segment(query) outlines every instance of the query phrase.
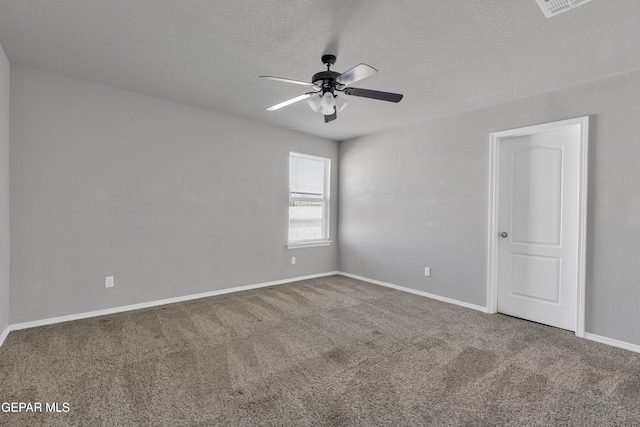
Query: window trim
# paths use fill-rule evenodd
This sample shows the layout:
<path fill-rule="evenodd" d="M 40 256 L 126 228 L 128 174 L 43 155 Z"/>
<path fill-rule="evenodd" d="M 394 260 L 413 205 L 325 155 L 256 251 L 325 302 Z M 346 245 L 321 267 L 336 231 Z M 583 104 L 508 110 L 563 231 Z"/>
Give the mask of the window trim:
<path fill-rule="evenodd" d="M 287 248 L 292 249 L 314 247 L 328 246 L 334 241 L 330 240 L 331 232 L 330 226 L 331 222 L 331 194 L 330 190 L 331 182 L 331 158 L 318 156 L 298 152 L 290 151 L 288 158 L 290 162 L 291 157 L 295 157 L 324 162 L 324 188 L 322 201 L 324 205 L 323 214 L 323 224 L 324 236 L 319 239 L 297 240 L 289 240 L 290 222 L 290 217 L 288 211 L 287 226 Z M 289 174 L 288 179 L 289 186 L 288 193 L 288 201 L 290 205 L 292 200 L 307 200 L 303 197 L 291 198 L 290 183 L 291 177 Z M 317 201 L 317 198 L 311 198 L 307 199 Z"/>
<path fill-rule="evenodd" d="M 307 241 L 302 241 L 288 242 L 286 246 L 289 249 L 294 249 L 305 248 L 316 247 L 329 246 L 334 242 L 331 240 L 305 240 Z"/>

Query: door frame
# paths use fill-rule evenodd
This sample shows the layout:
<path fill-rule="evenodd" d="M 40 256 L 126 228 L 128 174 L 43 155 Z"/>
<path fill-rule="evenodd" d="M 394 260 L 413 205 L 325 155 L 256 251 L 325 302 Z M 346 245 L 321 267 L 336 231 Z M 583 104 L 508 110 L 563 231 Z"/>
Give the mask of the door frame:
<path fill-rule="evenodd" d="M 569 126 L 580 125 L 579 170 L 578 234 L 577 241 L 578 258 L 577 273 L 576 323 L 576 336 L 584 338 L 585 330 L 585 294 L 586 270 L 587 198 L 588 170 L 588 134 L 589 116 L 576 118 L 490 133 L 490 177 L 489 200 L 488 250 L 487 273 L 487 313 L 497 313 L 498 305 L 498 267 L 499 181 L 499 162 L 500 146 L 503 139 L 521 136 L 525 136 L 557 130 Z"/>

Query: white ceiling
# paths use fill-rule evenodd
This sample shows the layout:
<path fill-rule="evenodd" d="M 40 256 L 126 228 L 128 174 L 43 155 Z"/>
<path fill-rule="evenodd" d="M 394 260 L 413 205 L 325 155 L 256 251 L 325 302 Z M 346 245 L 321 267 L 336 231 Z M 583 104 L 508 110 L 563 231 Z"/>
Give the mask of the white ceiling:
<path fill-rule="evenodd" d="M 0 0 L 0 42 L 12 64 L 19 64 L 337 140 L 347 139 L 544 91 L 640 69 L 640 0 L 595 0 L 547 20 L 535 0 L 230 0 Z M 325 52 L 338 55 L 335 71 L 343 72 L 361 62 L 377 68 L 380 73 L 353 86 L 405 94 L 399 104 L 353 97 L 336 121 L 327 124 L 303 102 L 270 113 L 264 108 L 304 92 L 305 87 L 256 78 L 263 74 L 308 81 L 314 73 L 324 69 L 319 57 Z"/>

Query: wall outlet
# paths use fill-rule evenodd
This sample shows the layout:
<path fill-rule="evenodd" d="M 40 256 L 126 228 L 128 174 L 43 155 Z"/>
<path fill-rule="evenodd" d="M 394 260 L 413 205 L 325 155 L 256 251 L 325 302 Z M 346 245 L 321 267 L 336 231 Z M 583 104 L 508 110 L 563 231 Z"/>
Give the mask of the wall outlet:
<path fill-rule="evenodd" d="M 425 273 L 424 271 L 425 276 L 431 276 L 431 268 L 429 267 L 425 267 Z"/>
<path fill-rule="evenodd" d="M 106 288 L 110 288 L 114 287 L 114 277 L 112 276 L 107 276 L 109 277 L 105 277 L 105 286 Z"/>
<path fill-rule="evenodd" d="M 294 265 L 296 264 L 296 257 L 292 257 L 291 260 L 291 264 Z"/>

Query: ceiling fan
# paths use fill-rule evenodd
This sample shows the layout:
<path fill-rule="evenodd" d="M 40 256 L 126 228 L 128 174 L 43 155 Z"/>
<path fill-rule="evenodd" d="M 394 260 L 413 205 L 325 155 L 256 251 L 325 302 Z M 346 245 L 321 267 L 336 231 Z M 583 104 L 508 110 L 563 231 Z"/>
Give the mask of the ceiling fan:
<path fill-rule="evenodd" d="M 397 103 L 403 98 L 402 94 L 350 87 L 351 84 L 376 74 L 377 70 L 371 66 L 361 63 L 343 73 L 332 71 L 331 67 L 336 61 L 336 55 L 322 55 L 322 63 L 326 65 L 327 70 L 319 72 L 313 75 L 310 83 L 302 81 L 270 76 L 258 76 L 262 78 L 312 87 L 313 91 L 305 93 L 267 108 L 268 111 L 274 111 L 302 100 L 306 99 L 310 107 L 316 112 L 322 112 L 326 124 L 337 118 L 337 112 L 342 111 L 346 105 L 346 101 L 335 92 L 339 92 L 349 95 L 387 101 Z"/>

